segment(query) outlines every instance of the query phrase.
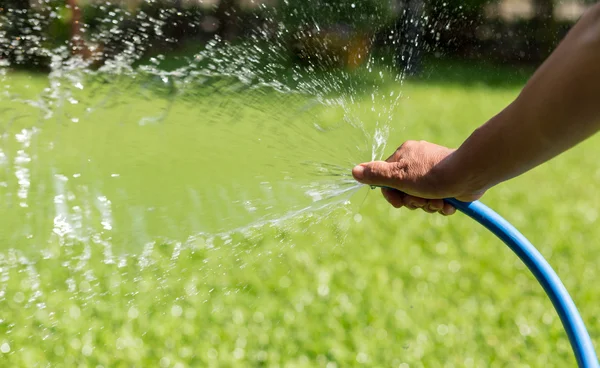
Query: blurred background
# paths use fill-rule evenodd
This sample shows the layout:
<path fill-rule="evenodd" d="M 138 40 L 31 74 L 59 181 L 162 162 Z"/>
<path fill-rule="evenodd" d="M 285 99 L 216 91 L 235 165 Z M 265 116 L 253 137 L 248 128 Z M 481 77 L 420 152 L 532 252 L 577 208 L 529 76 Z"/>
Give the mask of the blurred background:
<path fill-rule="evenodd" d="M 443 0 L 392 0 L 338 1 L 333 2 L 280 0 L 193 0 L 119 1 L 70 0 L 66 1 L 4 0 L 0 12 L 0 58 L 8 60 L 13 67 L 47 70 L 50 63 L 49 50 L 69 42 L 74 45 L 73 52 L 92 58 L 99 64 L 119 53 L 138 37 L 142 37 L 145 54 L 194 52 L 209 40 L 217 37 L 234 43 L 252 36 L 259 30 L 274 38 L 279 30 L 285 28 L 291 63 L 326 53 L 321 59 L 342 65 L 356 65 L 368 59 L 359 54 L 383 50 L 397 54 L 400 68 L 417 71 L 423 57 L 446 57 L 535 65 L 542 61 L 592 1 L 580 0 L 473 0 L 465 1 Z M 413 45 L 417 35 L 421 35 L 418 48 Z M 401 38 L 389 36 L 395 31 Z M 148 19 L 157 19 L 153 24 L 148 24 Z"/>
<path fill-rule="evenodd" d="M 576 363 L 557 314 L 534 277 L 502 242 L 463 215 L 445 217 L 391 208 L 376 191 L 356 184 L 349 174 L 354 164 L 390 155 L 406 139 L 422 139 L 457 148 L 471 132 L 511 102 L 534 71 L 593 1 L 509 0 L 0 0 L 0 366 L 11 367 L 379 367 L 574 367 Z M 599 146 L 596 137 L 522 176 L 494 188 L 482 199 L 522 231 L 552 264 L 577 304 L 596 346 L 600 348 L 600 235 Z"/>

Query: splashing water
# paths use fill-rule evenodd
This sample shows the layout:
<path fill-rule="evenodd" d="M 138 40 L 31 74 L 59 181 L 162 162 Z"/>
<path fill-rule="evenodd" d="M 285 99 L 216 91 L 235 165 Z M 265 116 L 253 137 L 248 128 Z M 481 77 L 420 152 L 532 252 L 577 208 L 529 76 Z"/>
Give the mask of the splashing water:
<path fill-rule="evenodd" d="M 0 234 L 2 248 L 40 249 L 54 242 L 76 241 L 87 242 L 98 235 L 116 247 L 131 251 L 153 241 L 185 241 L 200 234 L 217 234 L 292 218 L 296 215 L 327 208 L 346 202 L 359 187 L 351 178 L 350 169 L 358 162 L 381 158 L 394 109 L 400 98 L 400 83 L 392 87 L 386 80 L 402 81 L 403 76 L 373 54 L 363 56 L 360 46 L 352 58 L 367 58 L 362 69 L 318 70 L 318 62 L 339 62 L 339 56 L 324 54 L 305 66 L 285 62 L 289 47 L 284 38 L 291 32 L 279 20 L 295 8 L 269 10 L 263 5 L 266 21 L 243 42 L 232 44 L 215 37 L 200 51 L 188 56 L 167 58 L 161 53 L 147 59 L 144 37 L 169 42 L 164 16 L 153 17 L 142 9 L 135 12 L 100 6 L 106 26 L 84 27 L 90 45 L 105 45 L 104 53 L 96 52 L 76 39 L 41 54 L 50 60 L 48 77 L 6 73 L 11 65 L 5 59 L 0 66 L 5 84 L 0 110 L 4 117 L 0 163 L 5 174 L 0 182 L 1 209 L 5 222 Z M 141 21 L 142 29 L 123 28 L 124 19 Z M 116 34 L 124 34 L 117 50 L 107 51 Z M 86 58 L 70 49 L 85 48 L 92 54 Z M 321 31 L 319 23 L 299 32 Z M 330 42 L 326 36 L 322 45 L 326 51 Z"/>
<path fill-rule="evenodd" d="M 420 35 L 401 41 L 405 36 L 389 23 L 400 15 L 387 1 L 244 1 L 233 11 L 223 7 L 236 1 L 110 2 L 14 2 L 14 7 L 0 7 L 0 305 L 2 309 L 0 359 L 12 359 L 12 367 L 58 362 L 111 366 L 121 358 L 125 365 L 177 366 L 182 361 L 204 362 L 221 359 L 210 344 L 219 343 L 206 326 L 215 326 L 233 298 L 252 288 L 248 277 L 268 277 L 268 267 L 277 257 L 278 248 L 299 249 L 293 237 L 301 237 L 316 223 L 329 232 L 315 237 L 328 245 L 345 241 L 344 222 L 326 221 L 339 210 L 343 219 L 361 220 L 348 212 L 359 186 L 349 174 L 356 163 L 382 158 L 396 107 L 401 99 L 404 73 L 397 65 L 409 61 L 420 44 Z M 192 335 L 202 346 L 183 344 L 174 356 L 171 339 Z M 420 12 L 404 17 L 404 25 L 426 24 L 426 18 Z M 328 296 L 327 275 L 319 277 L 318 296 Z M 241 333 L 233 354 L 240 360 L 246 343 Z M 232 38 L 230 29 L 243 22 L 244 34 Z M 284 289 L 292 284 L 288 275 L 274 281 Z M 306 293 L 293 308 L 301 308 L 313 298 Z M 243 325 L 244 318 L 235 309 L 232 321 Z M 255 311 L 254 320 L 260 322 L 262 311 Z M 25 65 L 38 71 L 22 71 Z M 402 52 L 394 51 L 402 41 Z"/>
<path fill-rule="evenodd" d="M 71 236 L 80 241 L 88 241 L 93 234 L 103 233 L 119 244 L 143 244 L 157 237 L 176 240 L 201 232 L 221 232 L 256 223 L 273 220 L 288 213 L 301 212 L 346 199 L 358 187 L 349 175 L 350 168 L 359 161 L 379 157 L 386 131 L 351 118 L 342 101 L 316 97 L 290 90 L 277 90 L 271 85 L 249 85 L 219 77 L 202 77 L 202 82 L 186 80 L 187 85 L 178 87 L 169 100 L 139 86 L 139 75 L 134 82 L 111 82 L 107 87 L 87 88 L 90 84 L 80 80 L 55 82 L 59 85 L 85 86 L 78 93 L 52 90 L 45 91 L 36 102 L 44 112 L 16 112 L 4 137 L 3 165 L 9 173 L 3 181 L 4 211 L 11 225 L 4 228 L 3 243 L 19 248 L 38 247 L 53 240 L 50 235 Z M 169 83 L 167 77 L 150 83 Z M 101 106 L 95 103 L 96 96 L 102 96 Z M 34 116 L 42 114 L 42 118 L 32 123 Z M 32 100 L 24 100 L 31 111 Z"/>

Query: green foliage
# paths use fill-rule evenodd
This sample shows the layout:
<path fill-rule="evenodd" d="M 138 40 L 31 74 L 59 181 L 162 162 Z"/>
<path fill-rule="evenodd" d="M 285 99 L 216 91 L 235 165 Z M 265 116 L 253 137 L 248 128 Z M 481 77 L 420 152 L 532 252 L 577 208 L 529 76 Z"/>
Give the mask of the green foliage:
<path fill-rule="evenodd" d="M 432 0 L 427 2 L 428 6 L 433 9 L 440 11 L 444 11 L 444 9 L 450 12 L 479 13 L 478 12 L 483 12 L 483 8 L 488 4 L 499 0 L 436 0 Z"/>
<path fill-rule="evenodd" d="M 15 67 L 43 68 L 46 63 L 48 58 L 45 54 L 42 46 L 47 39 L 44 30 L 48 23 L 48 18 L 41 13 L 31 8 L 30 0 L 4 0 L 0 6 L 0 59 L 6 59 Z"/>
<path fill-rule="evenodd" d="M 450 0 L 432 0 L 427 2 L 428 13 L 434 23 L 438 23 L 442 25 L 450 24 L 454 28 L 467 28 L 474 29 L 481 21 L 485 5 L 498 0 L 470 0 L 466 1 Z"/>
<path fill-rule="evenodd" d="M 325 28 L 335 26 L 344 25 L 352 27 L 355 29 L 373 31 L 385 25 L 394 19 L 395 15 L 393 14 L 390 0 L 368 0 L 364 1 L 350 0 L 323 1 L 319 0 L 288 0 L 290 1 L 280 1 L 278 10 L 286 25 L 290 31 L 306 28 L 311 29 L 316 27 Z"/>
<path fill-rule="evenodd" d="M 49 24 L 47 31 L 49 35 L 49 42 L 50 40 L 49 48 L 52 48 L 52 46 L 65 45 L 69 40 L 71 36 L 71 26 L 72 10 L 67 7 L 63 5 L 64 6 L 58 6 L 53 10 L 57 13 L 57 17 L 52 19 Z"/>
<path fill-rule="evenodd" d="M 312 67 L 329 69 L 336 68 L 354 68 L 364 62 L 371 50 L 372 39 L 377 32 L 393 24 L 398 16 L 389 0 L 374 0 L 362 1 L 348 0 L 328 1 L 312 0 L 306 1 L 298 0 L 280 2 L 277 9 L 278 16 L 281 20 L 287 31 L 292 52 L 297 60 Z"/>

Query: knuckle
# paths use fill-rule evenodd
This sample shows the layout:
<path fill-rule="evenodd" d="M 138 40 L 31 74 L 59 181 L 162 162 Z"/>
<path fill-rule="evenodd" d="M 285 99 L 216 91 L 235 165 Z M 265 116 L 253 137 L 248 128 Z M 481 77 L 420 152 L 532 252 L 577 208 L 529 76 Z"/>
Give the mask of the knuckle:
<path fill-rule="evenodd" d="M 439 200 L 435 199 L 436 200 L 431 200 L 429 205 L 432 210 L 438 210 L 443 209 L 444 205 L 444 204 L 443 200 Z"/>
<path fill-rule="evenodd" d="M 395 151 L 387 160 L 387 162 L 395 162 L 400 160 L 403 156 L 404 155 L 403 152 L 405 149 L 403 144 L 395 150 Z"/>
<path fill-rule="evenodd" d="M 415 146 L 418 142 L 414 140 L 407 140 L 407 141 L 403 143 L 400 147 L 400 149 L 404 148 L 405 149 L 409 149 Z"/>
<path fill-rule="evenodd" d="M 407 168 L 402 162 L 395 162 L 395 163 L 389 166 L 389 170 L 388 174 L 390 175 L 390 178 L 395 178 L 399 179 L 403 178 L 406 172 Z"/>

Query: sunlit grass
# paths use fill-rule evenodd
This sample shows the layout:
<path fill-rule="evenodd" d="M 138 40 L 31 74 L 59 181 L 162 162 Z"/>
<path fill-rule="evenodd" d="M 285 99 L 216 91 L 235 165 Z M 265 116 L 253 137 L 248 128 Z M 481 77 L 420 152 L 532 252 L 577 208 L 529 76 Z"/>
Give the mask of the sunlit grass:
<path fill-rule="evenodd" d="M 250 236 L 209 242 L 198 238 L 190 249 L 179 250 L 173 245 L 157 244 L 140 255 L 129 256 L 108 265 L 98 246 L 88 255 L 80 244 L 54 249 L 45 258 L 32 263 L 6 252 L 0 262 L 2 281 L 0 285 L 0 360 L 3 366 L 149 366 L 172 367 L 202 366 L 333 367 L 362 366 L 387 367 L 571 367 L 576 365 L 561 324 L 538 283 L 501 242 L 461 214 L 448 218 L 390 208 L 377 193 L 365 188 L 356 195 L 351 213 L 343 208 L 322 219 L 319 214 L 275 228 L 267 227 Z M 548 164 L 490 191 L 483 200 L 516 225 L 543 253 L 558 272 L 579 307 L 596 345 L 600 346 L 600 292 L 596 282 L 600 276 L 600 231 L 598 216 L 600 169 L 596 158 L 600 155 L 596 137 Z M 518 94 L 518 86 L 441 82 L 409 83 L 403 88 L 405 96 L 397 110 L 388 152 L 407 139 L 424 139 L 453 147 Z"/>

